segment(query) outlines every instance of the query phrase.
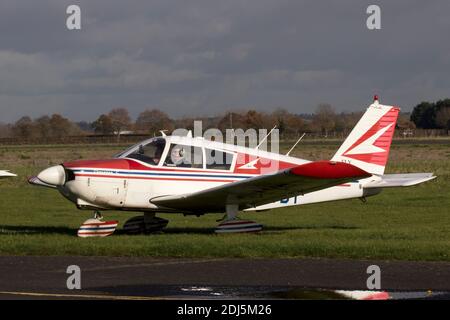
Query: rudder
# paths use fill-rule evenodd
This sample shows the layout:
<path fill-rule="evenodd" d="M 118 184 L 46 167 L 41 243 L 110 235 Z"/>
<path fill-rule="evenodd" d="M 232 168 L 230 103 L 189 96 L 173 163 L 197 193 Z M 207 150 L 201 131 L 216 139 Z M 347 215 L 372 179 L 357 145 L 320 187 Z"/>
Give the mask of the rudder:
<path fill-rule="evenodd" d="M 331 160 L 333 161 L 350 163 L 370 173 L 377 175 L 381 175 L 384 173 L 397 120 L 400 109 L 398 107 L 381 105 L 376 98 L 374 102 L 367 110 L 338 150 Z"/>

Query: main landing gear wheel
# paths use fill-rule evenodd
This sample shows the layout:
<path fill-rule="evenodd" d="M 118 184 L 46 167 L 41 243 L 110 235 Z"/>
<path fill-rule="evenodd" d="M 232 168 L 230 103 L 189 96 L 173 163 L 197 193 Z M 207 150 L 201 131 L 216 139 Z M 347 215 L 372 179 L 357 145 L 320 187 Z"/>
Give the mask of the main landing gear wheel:
<path fill-rule="evenodd" d="M 166 227 L 169 221 L 169 220 L 157 217 L 156 217 L 154 213 L 146 213 L 143 215 L 134 217 L 126 221 L 122 229 L 127 233 L 131 234 L 150 233 L 156 232 L 160 231 Z"/>
<path fill-rule="evenodd" d="M 103 237 L 108 236 L 114 233 L 119 222 L 115 220 L 109 221 L 103 221 L 103 217 L 100 212 L 96 211 L 93 218 L 86 220 L 79 228 L 77 233 L 78 237 Z"/>
<path fill-rule="evenodd" d="M 239 210 L 237 205 L 226 205 L 226 215 L 222 221 L 216 228 L 215 231 L 217 233 L 236 233 L 253 232 L 257 232 L 262 230 L 262 225 L 254 221 L 241 219 L 236 216 Z"/>

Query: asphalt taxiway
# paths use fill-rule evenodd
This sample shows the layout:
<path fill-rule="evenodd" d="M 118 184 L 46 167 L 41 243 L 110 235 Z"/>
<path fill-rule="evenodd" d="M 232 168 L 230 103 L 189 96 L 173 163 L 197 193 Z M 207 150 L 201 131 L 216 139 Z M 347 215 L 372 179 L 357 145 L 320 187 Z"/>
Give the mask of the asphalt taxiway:
<path fill-rule="evenodd" d="M 30 298 L 55 299 L 165 299 L 191 297 L 227 298 L 256 297 L 264 292 L 284 290 L 291 288 L 316 289 L 366 290 L 367 268 L 371 265 L 380 266 L 382 290 L 397 291 L 450 292 L 450 262 L 425 262 L 319 259 L 218 259 L 150 258 L 55 256 L 1 256 L 0 261 L 0 299 L 26 299 Z M 78 265 L 81 271 L 81 289 L 68 290 L 66 282 L 70 274 L 66 273 L 69 265 Z"/>

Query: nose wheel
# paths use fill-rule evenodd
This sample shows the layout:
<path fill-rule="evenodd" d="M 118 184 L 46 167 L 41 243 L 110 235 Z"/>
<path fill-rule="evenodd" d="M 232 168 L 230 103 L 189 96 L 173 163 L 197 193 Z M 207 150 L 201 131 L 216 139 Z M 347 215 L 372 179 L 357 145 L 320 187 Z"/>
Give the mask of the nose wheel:
<path fill-rule="evenodd" d="M 103 215 L 98 211 L 94 211 L 94 217 L 85 221 L 79 228 L 77 233 L 78 237 L 86 238 L 87 237 L 103 237 L 108 236 L 114 233 L 119 222 L 115 220 L 109 221 L 103 221 Z"/>

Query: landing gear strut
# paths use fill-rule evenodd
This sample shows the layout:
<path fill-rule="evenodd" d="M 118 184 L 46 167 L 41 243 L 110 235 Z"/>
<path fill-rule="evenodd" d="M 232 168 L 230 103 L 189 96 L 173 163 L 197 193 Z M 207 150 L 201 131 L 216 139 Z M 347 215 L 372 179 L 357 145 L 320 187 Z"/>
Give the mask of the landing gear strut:
<path fill-rule="evenodd" d="M 102 220 L 103 218 L 103 216 L 100 211 L 96 211 L 95 210 L 93 219 Z"/>
<path fill-rule="evenodd" d="M 237 216 L 239 210 L 239 206 L 235 204 L 227 204 L 226 207 L 226 214 L 215 230 L 216 233 L 232 233 L 253 232 L 257 232 L 262 230 L 262 225 L 254 221 L 246 220 L 240 220 Z"/>

